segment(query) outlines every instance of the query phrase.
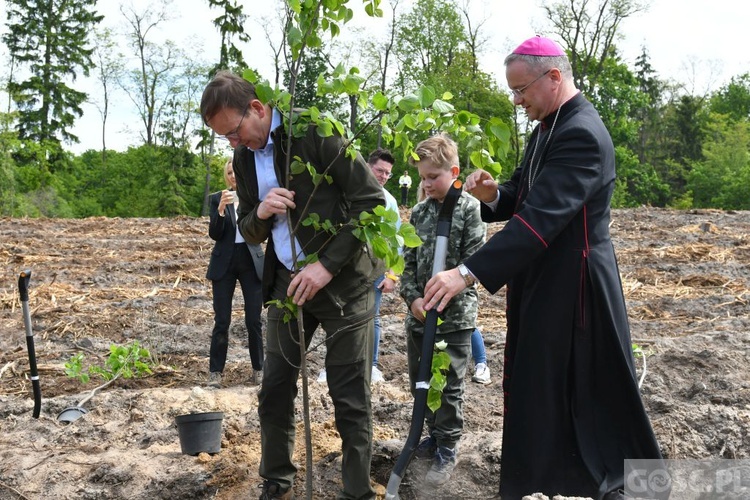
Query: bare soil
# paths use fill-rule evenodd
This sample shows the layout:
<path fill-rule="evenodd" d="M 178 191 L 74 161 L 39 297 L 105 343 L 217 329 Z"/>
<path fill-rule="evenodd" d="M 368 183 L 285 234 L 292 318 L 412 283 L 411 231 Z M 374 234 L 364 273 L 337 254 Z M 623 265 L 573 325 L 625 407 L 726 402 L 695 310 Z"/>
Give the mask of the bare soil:
<path fill-rule="evenodd" d="M 210 286 L 204 275 L 213 242 L 207 236 L 207 219 L 122 219 L 92 218 L 83 220 L 31 219 L 0 219 L 0 260 L 3 276 L 0 291 L 0 499 L 205 498 L 227 499 L 258 497 L 259 434 L 256 387 L 248 382 L 251 372 L 241 314 L 241 294 L 238 289 L 223 389 L 206 388 L 210 333 L 213 322 Z M 750 458 L 750 212 L 681 211 L 641 208 L 614 211 L 612 230 L 629 310 L 633 340 L 647 351 L 647 371 L 641 392 L 666 458 Z M 421 483 L 428 464 L 413 461 L 402 483 L 400 498 L 490 498 L 497 492 L 502 428 L 502 393 L 499 385 L 505 334 L 504 290 L 492 297 L 482 289 L 479 324 L 484 334 L 493 381 L 485 386 L 466 381 L 466 423 L 454 480 L 439 491 L 430 491 Z M 397 295 L 385 295 L 382 308 L 384 331 L 380 357 L 385 383 L 373 385 L 374 447 L 372 478 L 382 495 L 407 433 L 412 409 L 405 366 L 404 305 Z M 118 380 L 95 394 L 85 405 L 89 413 L 69 424 L 58 421 L 58 413 L 82 401 L 102 380 L 96 379 L 85 385 L 64 375 L 64 365 L 74 353 L 84 352 L 86 364 L 102 364 L 112 343 L 125 344 L 136 339 L 156 355 L 157 367 L 151 377 Z M 334 498 L 340 482 L 340 446 L 326 385 L 314 381 L 322 364 L 322 352 L 309 353 L 309 386 L 313 442 L 313 498 Z M 224 411 L 222 449 L 216 455 L 182 455 L 174 417 L 200 411 Z M 32 418 L 33 400 L 24 325 L 17 285 L 19 271 L 31 269 L 30 306 L 43 401 L 40 419 Z M 305 457 L 301 407 L 298 403 L 298 445 L 295 456 L 300 468 L 294 494 L 304 499 Z"/>

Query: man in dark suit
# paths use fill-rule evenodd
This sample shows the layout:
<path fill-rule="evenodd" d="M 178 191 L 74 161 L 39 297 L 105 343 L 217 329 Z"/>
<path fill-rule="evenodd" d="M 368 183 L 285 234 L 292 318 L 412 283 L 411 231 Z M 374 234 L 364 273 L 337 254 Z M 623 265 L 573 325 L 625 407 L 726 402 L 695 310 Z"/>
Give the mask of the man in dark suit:
<path fill-rule="evenodd" d="M 499 184 L 488 171 L 477 170 L 468 176 L 464 187 L 482 202 L 481 215 L 485 222 L 508 221 L 485 245 L 454 269 L 437 274 L 427 284 L 424 297 L 425 309 L 443 310 L 455 295 L 478 280 L 491 294 L 507 283 L 507 334 L 503 367 L 504 415 L 499 494 L 505 500 L 514 500 L 535 492 L 609 500 L 623 499 L 625 459 L 661 459 L 660 451 L 639 394 L 626 309 L 614 248 L 609 234 L 610 202 L 615 184 L 615 152 L 611 137 L 594 106 L 576 89 L 569 60 L 563 50 L 549 38 L 534 37 L 525 41 L 505 59 L 506 77 L 516 105 L 524 107 L 529 119 L 539 121 L 527 142 L 523 159 L 508 181 Z"/>
<path fill-rule="evenodd" d="M 226 361 L 228 346 L 228 334 L 231 318 L 233 297 L 237 281 L 240 282 L 245 304 L 244 308 L 250 356 L 253 372 L 251 382 L 257 385 L 262 373 L 264 357 L 260 315 L 262 307 L 261 282 L 264 259 L 264 254 L 259 244 L 247 244 L 237 228 L 235 181 L 231 159 L 226 164 L 224 170 L 225 181 L 231 190 L 224 190 L 210 195 L 210 212 L 209 235 L 215 242 L 206 276 L 212 282 L 213 304 L 215 319 L 210 349 L 209 373 L 209 385 L 217 388 L 221 386 L 221 379 Z"/>

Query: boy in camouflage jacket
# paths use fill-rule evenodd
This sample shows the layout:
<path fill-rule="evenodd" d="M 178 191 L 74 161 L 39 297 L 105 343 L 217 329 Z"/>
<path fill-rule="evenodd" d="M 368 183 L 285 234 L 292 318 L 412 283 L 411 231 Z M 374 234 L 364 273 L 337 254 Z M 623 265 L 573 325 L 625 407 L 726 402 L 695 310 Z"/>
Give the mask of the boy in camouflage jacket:
<path fill-rule="evenodd" d="M 424 330 L 423 291 L 432 271 L 436 237 L 437 218 L 443 201 L 453 181 L 459 174 L 457 145 L 447 135 L 436 135 L 419 143 L 415 151 L 420 159 L 412 163 L 417 167 L 426 198 L 413 208 L 410 220 L 424 244 L 419 247 L 404 249 L 405 267 L 401 282 L 400 293 L 410 310 L 406 318 L 408 367 L 412 393 L 416 381 Z M 456 463 L 457 444 L 462 434 L 464 378 L 471 349 L 470 339 L 477 319 L 478 295 L 475 287 L 467 287 L 455 297 L 441 315 L 442 322 L 437 327 L 436 342 L 445 341 L 451 360 L 440 408 L 434 413 L 427 409 L 426 422 L 429 434 L 420 444 L 416 452 L 417 457 L 433 459 L 433 463 L 425 478 L 428 483 L 435 486 L 443 485 L 449 480 Z M 486 228 L 481 218 L 479 201 L 471 196 L 462 192 L 454 209 L 445 268 L 450 269 L 457 266 L 484 243 Z"/>

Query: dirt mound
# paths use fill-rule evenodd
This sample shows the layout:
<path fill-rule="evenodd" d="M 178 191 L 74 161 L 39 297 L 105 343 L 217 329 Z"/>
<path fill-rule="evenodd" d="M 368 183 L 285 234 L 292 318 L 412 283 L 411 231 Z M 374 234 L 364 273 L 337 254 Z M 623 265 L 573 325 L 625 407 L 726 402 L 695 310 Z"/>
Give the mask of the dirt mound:
<path fill-rule="evenodd" d="M 0 219 L 0 258 L 4 277 L 0 291 L 0 498 L 207 498 L 230 499 L 257 495 L 259 454 L 257 387 L 247 383 L 251 374 L 243 322 L 232 323 L 229 357 L 222 390 L 204 387 L 213 314 L 208 282 L 204 277 L 212 243 L 207 234 L 207 219 L 119 219 L 95 218 L 82 220 Z M 750 318 L 750 212 L 642 210 L 615 210 L 612 231 L 619 258 L 634 339 L 648 354 L 643 396 L 664 453 L 669 458 L 748 458 L 750 454 Z M 427 491 L 421 481 L 428 465 L 414 461 L 403 480 L 401 498 L 487 498 L 497 491 L 502 425 L 502 394 L 499 386 L 504 340 L 504 291 L 491 297 L 482 289 L 479 324 L 484 334 L 493 381 L 486 387 L 467 381 L 465 433 L 454 480 L 440 491 Z M 382 492 L 406 436 L 411 413 L 402 322 L 406 308 L 395 295 L 385 295 L 382 307 L 384 330 L 380 361 L 386 382 L 373 386 L 374 441 L 373 478 Z M 85 364 L 102 364 L 111 343 L 124 344 L 136 339 L 155 353 L 158 366 L 151 377 L 118 381 L 97 393 L 86 405 L 89 413 L 69 425 L 57 421 L 57 414 L 84 399 L 100 380 L 84 385 L 64 375 L 64 364 L 74 353 L 85 353 Z M 340 443 L 333 421 L 333 408 L 325 386 L 314 381 L 323 362 L 320 351 L 309 354 L 310 402 L 313 426 L 314 498 L 332 498 L 339 487 Z M 195 411 L 224 411 L 222 449 L 217 455 L 182 456 L 173 417 Z M 32 419 L 33 404 L 23 323 L 16 283 L 22 269 L 31 269 L 30 303 L 43 400 L 41 418 Z M 304 496 L 305 454 L 300 413 L 296 459 L 300 468 L 295 493 Z M 238 290 L 234 310 L 241 316 L 241 295 Z"/>

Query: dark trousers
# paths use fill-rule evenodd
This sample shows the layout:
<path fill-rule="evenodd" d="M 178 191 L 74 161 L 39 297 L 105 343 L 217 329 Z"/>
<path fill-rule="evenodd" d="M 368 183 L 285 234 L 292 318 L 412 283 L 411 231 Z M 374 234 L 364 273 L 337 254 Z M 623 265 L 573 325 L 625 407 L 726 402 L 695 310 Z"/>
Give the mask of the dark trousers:
<path fill-rule="evenodd" d="M 407 206 L 408 191 L 409 187 L 402 186 L 401 189 L 401 205 L 403 206 Z"/>
<path fill-rule="evenodd" d="M 302 309 L 305 343 L 308 347 L 318 325 L 325 331 L 327 352 L 325 362 L 329 392 L 335 409 L 335 422 L 342 441 L 342 490 L 336 497 L 340 499 L 375 499 L 375 494 L 370 485 L 372 426 L 370 383 L 373 339 L 374 289 L 370 287 L 341 308 L 330 300 L 324 289 L 319 291 L 313 299 L 305 303 Z M 294 409 L 301 356 L 297 320 L 284 321 L 284 312 L 272 305 L 268 308 L 267 355 L 259 398 L 259 417 L 261 429 L 261 448 L 260 477 L 278 482 L 283 487 L 292 486 L 296 470 L 293 459 L 296 420 Z M 288 270 L 278 269 L 272 293 L 272 299 L 285 298 L 290 279 Z"/>
<path fill-rule="evenodd" d="M 228 335 L 231 318 L 233 297 L 237 281 L 239 280 L 244 300 L 244 310 L 245 322 L 248 334 L 249 353 L 253 370 L 263 370 L 264 358 L 261 319 L 262 302 L 261 289 L 261 283 L 258 277 L 249 251 L 245 243 L 235 244 L 230 267 L 221 279 L 212 281 L 214 317 L 214 326 L 211 340 L 209 366 L 210 372 L 224 372 L 228 348 Z"/>
<path fill-rule="evenodd" d="M 473 329 L 449 332 L 443 335 L 436 335 L 434 342 L 447 341 L 446 351 L 450 357 L 451 361 L 446 377 L 446 385 L 443 390 L 440 408 L 434 413 L 427 407 L 425 419 L 428 429 L 428 433 L 436 439 L 438 445 L 454 449 L 462 434 L 464 421 L 463 412 L 463 406 L 465 385 L 464 380 L 468 360 L 471 353 L 471 336 Z M 414 395 L 424 336 L 409 332 L 407 344 L 407 357 L 411 391 Z"/>

